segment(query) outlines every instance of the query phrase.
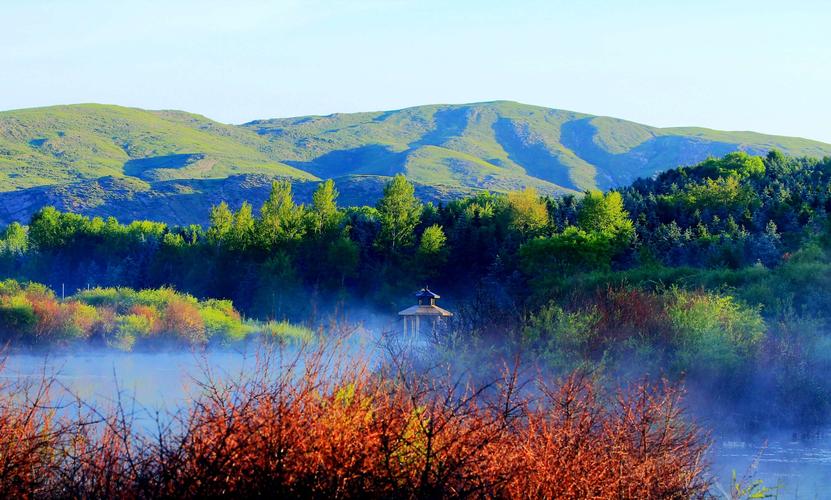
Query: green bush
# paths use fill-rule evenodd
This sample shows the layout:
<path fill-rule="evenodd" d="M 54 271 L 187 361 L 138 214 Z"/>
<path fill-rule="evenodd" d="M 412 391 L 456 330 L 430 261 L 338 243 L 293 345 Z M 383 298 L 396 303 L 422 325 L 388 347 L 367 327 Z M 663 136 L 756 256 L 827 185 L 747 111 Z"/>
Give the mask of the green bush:
<path fill-rule="evenodd" d="M 204 306 L 200 308 L 200 314 L 204 322 L 207 336 L 210 341 L 225 343 L 243 340 L 251 330 L 249 326 L 241 322 L 232 307 L 230 310 L 217 308 L 215 304 L 209 306 Z M 218 302 L 229 302 L 227 301 L 215 301 Z"/>
<path fill-rule="evenodd" d="M 138 339 L 148 337 L 151 331 L 151 324 L 149 319 L 145 315 L 132 314 L 117 317 L 114 339 L 109 343 L 113 347 L 127 351 L 131 350 L 135 343 Z"/>
<path fill-rule="evenodd" d="M 667 312 L 675 332 L 674 344 L 677 370 L 685 372 L 690 371 L 702 371 L 735 370 L 740 363 L 751 358 L 763 338 L 766 327 L 758 308 L 747 307 L 736 302 L 732 296 L 701 292 L 690 292 L 675 288 L 670 292 L 673 296 L 673 302 L 669 305 Z"/>
<path fill-rule="evenodd" d="M 260 333 L 267 338 L 282 341 L 295 341 L 306 342 L 311 341 L 314 337 L 314 333 L 308 328 L 301 326 L 292 324 L 286 321 L 269 321 L 261 326 Z"/>
<path fill-rule="evenodd" d="M 568 312 L 558 305 L 552 302 L 540 309 L 538 313 L 532 316 L 523 331 L 523 341 L 539 350 L 550 366 L 559 369 L 567 370 L 576 366 L 589 358 L 591 346 L 595 341 L 599 316 L 595 310 Z"/>
<path fill-rule="evenodd" d="M 31 333 L 37 322 L 37 318 L 32 305 L 23 295 L 7 295 L 3 294 L 0 298 L 0 338 L 10 338 L 25 334 Z M 0 287 L 6 285 L 5 281 Z"/>

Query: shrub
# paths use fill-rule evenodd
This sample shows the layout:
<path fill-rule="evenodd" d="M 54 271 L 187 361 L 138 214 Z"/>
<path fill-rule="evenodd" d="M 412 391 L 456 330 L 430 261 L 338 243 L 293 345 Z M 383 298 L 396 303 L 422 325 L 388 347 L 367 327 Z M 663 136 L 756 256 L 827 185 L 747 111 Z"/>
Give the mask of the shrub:
<path fill-rule="evenodd" d="M 78 301 L 72 300 L 61 305 L 61 313 L 63 321 L 63 334 L 70 338 L 85 338 L 89 337 L 98 318 L 98 313 L 96 309 L 91 306 Z"/>
<path fill-rule="evenodd" d="M 678 289 L 671 291 L 674 301 L 667 310 L 676 334 L 675 342 L 677 369 L 683 371 L 733 370 L 742 362 L 750 358 L 764 336 L 765 324 L 757 308 L 750 308 L 739 304 L 731 296 L 700 292 L 689 292 Z"/>
<path fill-rule="evenodd" d="M 593 309 L 568 312 L 558 305 L 552 302 L 540 309 L 537 314 L 532 316 L 528 324 L 523 331 L 524 340 L 542 350 L 550 365 L 559 369 L 572 368 L 582 361 L 590 358 L 591 352 L 591 347 L 595 342 L 600 315 Z"/>
<path fill-rule="evenodd" d="M 158 329 L 160 324 L 160 316 L 159 312 L 155 307 L 146 305 L 133 305 L 129 310 L 129 315 L 134 315 L 143 317 L 146 321 L 147 325 L 147 331 L 141 336 L 146 336 L 152 333 L 158 333 Z"/>
<path fill-rule="evenodd" d="M 127 314 L 129 315 L 118 316 L 116 320 L 116 326 L 114 339 L 109 344 L 121 350 L 131 350 L 137 339 L 145 338 L 150 334 L 152 326 L 150 319 L 146 316 L 141 314 Z"/>
<path fill-rule="evenodd" d="M 80 340 L 93 340 L 123 350 L 129 350 L 139 341 L 160 337 L 190 345 L 210 342 L 227 343 L 242 341 L 251 333 L 258 332 L 269 338 L 308 340 L 314 336 L 310 330 L 284 322 L 260 323 L 243 321 L 230 300 L 209 299 L 201 302 L 192 296 L 179 293 L 170 288 L 151 289 L 138 291 L 127 288 L 94 288 L 82 291 L 64 301 L 58 300 L 50 289 L 40 284 L 30 283 L 23 286 L 13 280 L 0 281 L 0 338 L 18 339 L 36 343 L 53 343 Z"/>
<path fill-rule="evenodd" d="M 616 390 L 605 390 L 578 373 L 556 384 L 538 380 L 539 391 L 521 391 L 515 374 L 509 373 L 489 385 L 464 387 L 445 378 L 388 367 L 375 372 L 366 361 L 350 358 L 341 350 L 327 356 L 322 348 L 276 371 L 264 356 L 249 377 L 221 384 L 211 380 L 189 406 L 173 416 L 177 425 L 160 425 L 157 438 L 144 434 L 136 421 L 118 414 L 95 413 L 95 420 L 64 418 L 55 426 L 42 407 L 23 404 L 9 392 L 0 391 L 0 490 L 8 497 L 149 498 L 197 498 L 274 496 L 281 498 L 703 498 L 709 489 L 703 458 L 708 445 L 698 429 L 685 421 L 680 391 L 665 384 L 637 384 Z"/>
<path fill-rule="evenodd" d="M 314 334 L 310 329 L 300 326 L 292 324 L 286 321 L 270 321 L 262 325 L 260 332 L 268 339 L 273 339 L 281 341 L 310 341 L 314 338 Z"/>
<path fill-rule="evenodd" d="M 7 296 L 19 294 L 22 290 L 21 285 L 15 280 L 11 279 L 7 279 L 0 282 L 0 296 Z"/>
<path fill-rule="evenodd" d="M 124 289 L 96 287 L 88 290 L 83 290 L 74 295 L 74 298 L 87 304 L 97 307 L 105 305 L 117 306 L 123 304 L 122 293 Z"/>
<path fill-rule="evenodd" d="M 176 338 L 180 337 L 187 342 L 193 344 L 203 344 L 207 342 L 205 323 L 196 304 L 192 301 L 183 299 L 177 297 L 170 300 L 163 311 L 159 327 L 159 331 L 163 334 Z"/>
<path fill-rule="evenodd" d="M 16 338 L 30 334 L 37 323 L 37 318 L 32 303 L 24 296 L 19 294 L 17 295 L 4 295 L 0 296 L 0 336 L 5 339 Z"/>
<path fill-rule="evenodd" d="M 212 341 L 217 341 L 223 343 L 243 340 L 250 330 L 248 326 L 242 323 L 239 318 L 239 314 L 231 307 L 229 301 L 214 301 L 213 304 L 201 307 L 199 311 L 205 326 L 207 338 Z M 214 307 L 215 302 L 227 302 L 227 306 L 220 309 Z M 218 305 L 222 307 L 223 303 Z"/>
<path fill-rule="evenodd" d="M 59 340 L 62 336 L 62 329 L 64 325 L 63 317 L 60 305 L 53 297 L 33 296 L 28 295 L 32 305 L 37 321 L 34 327 L 34 336 L 33 340 L 37 342 L 54 342 Z"/>

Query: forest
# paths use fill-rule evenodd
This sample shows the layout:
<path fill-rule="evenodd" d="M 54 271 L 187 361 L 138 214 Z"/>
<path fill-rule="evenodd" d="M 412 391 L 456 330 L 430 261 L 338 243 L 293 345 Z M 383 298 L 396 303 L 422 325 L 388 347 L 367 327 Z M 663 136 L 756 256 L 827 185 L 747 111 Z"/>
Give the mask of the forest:
<path fill-rule="evenodd" d="M 0 232 L 0 276 L 8 279 L 0 287 L 0 330 L 5 341 L 31 346 L 85 342 L 122 349 L 140 347 L 161 336 L 183 344 L 227 344 L 253 335 L 305 337 L 328 321 L 360 322 L 367 313 L 392 314 L 413 302 L 412 293 L 428 283 L 456 315 L 434 342 L 470 362 L 485 352 L 519 353 L 556 374 L 580 369 L 616 377 L 663 376 L 687 383 L 691 402 L 714 403 L 728 415 L 740 411 L 742 429 L 784 424 L 810 429 L 827 424 L 831 408 L 831 384 L 824 375 L 831 366 L 831 257 L 829 253 L 831 194 L 831 159 L 795 158 L 773 151 L 763 157 L 738 152 L 666 172 L 605 193 L 590 191 L 581 196 L 547 197 L 529 189 L 501 195 L 485 193 L 436 205 L 420 203 L 406 177 L 393 177 L 376 206 L 340 207 L 334 182 L 321 183 L 308 206 L 294 203 L 290 182 L 277 180 L 263 206 L 218 204 L 210 212 L 210 226 L 175 227 L 147 220 L 121 224 L 116 219 L 89 218 L 47 207 L 35 214 L 27 225 L 12 223 Z"/>

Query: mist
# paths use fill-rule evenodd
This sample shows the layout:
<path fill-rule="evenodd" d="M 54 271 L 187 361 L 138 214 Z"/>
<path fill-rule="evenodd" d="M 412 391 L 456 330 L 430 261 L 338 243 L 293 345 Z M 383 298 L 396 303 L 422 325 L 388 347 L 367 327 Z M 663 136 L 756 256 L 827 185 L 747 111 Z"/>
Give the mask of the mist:
<path fill-rule="evenodd" d="M 104 413 L 115 408 L 128 412 L 137 429 L 151 434 L 161 422 L 171 421 L 199 397 L 209 384 L 243 383 L 258 376 L 265 357 L 275 380 L 287 371 L 302 373 L 306 357 L 317 351 L 300 342 L 267 343 L 257 340 L 226 347 L 181 348 L 169 347 L 122 352 L 110 349 L 82 348 L 73 349 L 15 350 L 6 353 L 2 378 L 33 385 L 47 377 L 54 381 L 49 403 L 60 413 L 77 411 L 79 405 Z M 780 498 L 820 498 L 831 477 L 831 433 L 825 428 L 806 429 L 773 424 L 753 428 L 740 405 L 727 405 L 709 388 L 688 385 L 685 401 L 689 417 L 708 433 L 711 444 L 707 455 L 712 483 L 711 493 L 730 498 L 733 474 L 746 488 L 758 483 L 777 493 Z M 444 330 L 403 338 L 400 324 L 395 318 L 371 308 L 356 308 L 342 313 L 356 321 L 348 326 L 341 324 L 337 333 L 327 336 L 322 325 L 318 330 L 322 334 L 311 343 L 318 346 L 331 344 L 333 349 L 378 371 L 391 362 L 431 377 L 444 376 L 464 384 L 484 386 L 508 370 L 515 369 L 522 391 L 534 393 L 533 376 L 554 380 L 564 375 L 543 365 L 522 349 L 506 349 L 496 341 L 459 342 Z M 631 384 L 651 374 L 629 365 L 625 370 L 592 374 L 610 386 Z"/>

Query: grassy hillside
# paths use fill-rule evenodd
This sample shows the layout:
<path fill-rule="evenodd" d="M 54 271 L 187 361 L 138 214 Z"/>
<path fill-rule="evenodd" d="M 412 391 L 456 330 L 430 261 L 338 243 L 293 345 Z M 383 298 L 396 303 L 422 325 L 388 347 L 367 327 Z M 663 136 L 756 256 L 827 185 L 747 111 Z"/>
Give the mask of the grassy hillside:
<path fill-rule="evenodd" d="M 277 149 L 286 151 L 284 162 L 320 176 L 329 176 L 333 172 L 387 175 L 402 172 L 415 181 L 429 184 L 436 183 L 503 190 L 532 185 L 549 192 L 577 191 L 594 186 L 595 168 L 560 145 L 560 126 L 565 122 L 586 116 L 574 113 L 509 102 L 494 102 L 456 106 L 423 106 L 396 111 L 254 121 L 243 126 L 269 138 Z"/>
<path fill-rule="evenodd" d="M 239 126 L 222 124 L 199 115 L 178 111 L 152 111 L 108 105 L 86 104 L 0 112 L 0 218 L 6 222 L 30 213 L 30 208 L 48 202 L 70 209 L 125 216 L 125 200 L 141 199 L 146 208 L 131 204 L 139 218 L 183 210 L 183 219 L 187 219 L 187 207 L 203 207 L 211 200 L 236 197 L 247 182 L 223 181 L 240 174 L 286 177 L 303 181 L 338 178 L 345 192 L 359 194 L 385 177 L 401 172 L 420 185 L 425 196 L 452 196 L 478 189 L 504 191 L 534 186 L 548 195 L 624 185 L 640 177 L 738 150 L 759 154 L 775 147 L 792 156 L 831 156 L 831 145 L 803 139 L 763 135 L 751 132 L 725 132 L 696 128 L 656 128 L 622 120 L 502 101 L 459 105 L 429 105 L 393 111 L 259 120 Z M 180 220 L 172 214 L 164 219 Z"/>
<path fill-rule="evenodd" d="M 432 105 L 385 112 L 330 115 L 255 121 L 243 126 L 268 137 L 284 162 L 321 177 L 357 173 L 387 175 L 400 172 L 419 182 L 506 190 L 533 184 L 545 192 L 564 192 L 624 185 L 641 176 L 646 176 L 678 166 L 695 164 L 706 158 L 740 150 L 758 154 L 774 148 L 795 156 L 822 156 L 831 154 L 831 145 L 803 139 L 765 135 L 748 132 L 723 132 L 697 128 L 660 129 L 622 120 L 502 101 L 459 105 Z"/>
<path fill-rule="evenodd" d="M 179 112 L 157 112 L 107 105 L 85 104 L 0 112 L 0 184 L 4 191 L 41 185 L 62 183 L 108 176 L 130 176 L 146 180 L 226 177 L 235 173 L 258 172 L 312 179 L 311 175 L 275 160 L 266 141 L 243 128 L 217 123 L 200 116 Z"/>

